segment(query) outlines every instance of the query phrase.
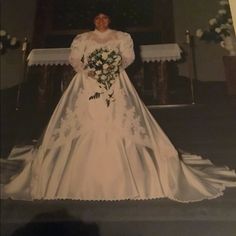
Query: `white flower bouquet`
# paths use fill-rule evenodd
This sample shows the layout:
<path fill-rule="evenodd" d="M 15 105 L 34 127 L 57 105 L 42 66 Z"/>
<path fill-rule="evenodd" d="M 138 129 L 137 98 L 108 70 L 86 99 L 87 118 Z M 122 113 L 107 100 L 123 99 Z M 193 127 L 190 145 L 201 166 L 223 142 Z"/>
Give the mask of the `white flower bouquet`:
<path fill-rule="evenodd" d="M 113 98 L 114 91 L 112 90 L 112 86 L 114 83 L 119 74 L 119 68 L 121 64 L 122 59 L 120 55 L 117 50 L 105 48 L 101 48 L 94 51 L 89 55 L 85 69 L 87 69 L 91 72 L 93 76 L 92 76 L 98 83 L 101 90 L 101 92 L 97 92 L 92 96 L 88 99 L 94 99 L 99 98 L 102 93 L 103 95 L 104 93 L 107 106 L 109 106 L 111 101 L 114 101 L 114 96 Z"/>
<path fill-rule="evenodd" d="M 219 2 L 220 8 L 218 12 L 214 18 L 211 18 L 208 22 L 208 28 L 204 30 L 200 28 L 196 32 L 196 36 L 200 39 L 209 42 L 214 42 L 218 43 L 224 40 L 224 38 L 231 35 L 233 31 L 232 18 L 230 10 L 229 2 L 226 0 L 220 0 Z"/>
<path fill-rule="evenodd" d="M 13 37 L 10 35 L 4 30 L 0 30 L 0 53 L 3 54 L 8 50 L 6 49 L 15 49 L 19 48 L 20 44 L 20 41 L 15 37 Z"/>

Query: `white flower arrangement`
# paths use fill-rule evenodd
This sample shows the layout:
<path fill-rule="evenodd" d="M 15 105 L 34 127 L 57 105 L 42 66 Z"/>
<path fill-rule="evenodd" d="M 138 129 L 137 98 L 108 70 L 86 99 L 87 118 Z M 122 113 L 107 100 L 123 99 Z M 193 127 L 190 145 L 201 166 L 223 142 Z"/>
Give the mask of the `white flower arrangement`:
<path fill-rule="evenodd" d="M 14 49 L 19 48 L 20 44 L 20 41 L 15 37 L 13 37 L 4 30 L 0 30 L 0 53 L 3 54 L 8 50 L 6 49 Z"/>
<path fill-rule="evenodd" d="M 222 0 L 218 3 L 222 6 L 228 5 L 228 1 L 226 0 Z"/>
<path fill-rule="evenodd" d="M 3 37 L 7 35 L 5 30 L 0 30 L 0 37 Z"/>
<path fill-rule="evenodd" d="M 204 30 L 200 28 L 196 30 L 196 36 L 201 40 L 203 40 L 209 42 L 214 42 L 219 43 L 224 40 L 224 38 L 231 35 L 233 30 L 232 19 L 230 8 L 228 0 L 223 0 L 219 1 L 220 8 L 218 11 L 217 15 L 213 18 L 212 18 L 207 22 L 209 23 L 208 28 Z"/>
<path fill-rule="evenodd" d="M 107 48 L 101 48 L 94 51 L 89 55 L 85 69 L 88 69 L 93 74 L 93 78 L 97 81 L 101 92 L 97 92 L 92 96 L 88 99 L 95 99 L 99 98 L 101 94 L 104 94 L 106 103 L 108 107 L 110 105 L 111 101 L 115 101 L 113 95 L 114 93 L 111 88 L 119 74 L 119 68 L 121 64 L 122 59 L 118 51 L 109 49 Z"/>

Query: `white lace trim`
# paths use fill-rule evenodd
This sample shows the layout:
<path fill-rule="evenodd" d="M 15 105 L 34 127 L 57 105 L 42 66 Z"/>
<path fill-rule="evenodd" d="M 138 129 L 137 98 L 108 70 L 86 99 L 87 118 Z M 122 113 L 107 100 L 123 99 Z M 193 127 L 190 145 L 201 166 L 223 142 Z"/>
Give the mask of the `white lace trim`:
<path fill-rule="evenodd" d="M 88 37 L 88 39 L 94 41 L 99 44 L 105 44 L 114 40 L 118 40 L 118 37 L 116 32 L 112 30 L 107 30 L 107 32 L 103 32 L 102 34 L 101 32 L 94 30 L 96 31 L 91 32 Z"/>
<path fill-rule="evenodd" d="M 116 121 L 122 129 L 122 133 L 126 135 L 124 136 L 130 137 L 136 142 L 141 143 L 148 146 L 150 145 L 150 141 L 148 137 L 147 133 L 145 129 L 142 125 L 141 123 L 141 119 L 136 110 L 134 106 L 130 107 L 128 106 L 127 99 L 128 99 L 126 94 L 125 93 L 121 88 L 118 94 L 116 94 L 117 99 L 116 100 Z"/>
<path fill-rule="evenodd" d="M 83 89 L 81 89 L 76 100 L 73 110 L 68 108 L 66 109 L 65 116 L 61 118 L 59 126 L 54 131 L 51 137 L 50 142 L 50 147 L 61 146 L 65 143 L 74 139 L 80 136 L 81 134 L 93 129 L 95 129 L 103 127 L 107 131 L 116 132 L 130 140 L 134 142 L 139 143 L 146 146 L 150 146 L 150 141 L 148 137 L 147 133 L 144 127 L 142 126 L 140 117 L 136 111 L 135 107 L 128 107 L 126 99 L 126 95 L 122 89 L 116 90 L 115 97 L 116 101 L 112 103 L 110 107 L 106 107 L 104 102 L 104 109 L 111 109 L 106 112 L 110 112 L 112 116 L 110 120 L 101 121 L 101 124 L 98 125 L 97 122 L 90 121 L 88 111 L 85 106 L 89 103 L 88 98 L 90 94 Z"/>

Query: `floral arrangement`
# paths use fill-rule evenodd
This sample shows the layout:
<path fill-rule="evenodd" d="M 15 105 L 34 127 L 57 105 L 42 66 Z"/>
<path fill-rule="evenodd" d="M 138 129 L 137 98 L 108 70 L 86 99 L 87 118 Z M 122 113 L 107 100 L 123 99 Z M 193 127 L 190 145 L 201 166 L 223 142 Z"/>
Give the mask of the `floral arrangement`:
<path fill-rule="evenodd" d="M 230 8 L 228 0 L 222 0 L 218 2 L 221 7 L 218 11 L 217 15 L 213 18 L 212 17 L 209 21 L 208 29 L 205 30 L 199 29 L 196 32 L 196 36 L 200 39 L 209 42 L 214 42 L 218 43 L 223 41 L 225 37 L 230 36 L 231 36 L 233 29 L 233 25 L 232 18 L 230 10 Z"/>
<path fill-rule="evenodd" d="M 105 94 L 105 100 L 108 107 L 113 100 L 114 102 L 114 98 L 113 96 L 114 92 L 111 88 L 119 74 L 119 66 L 120 68 L 122 58 L 121 57 L 117 50 L 111 50 L 107 48 L 99 48 L 101 49 L 97 49 L 91 53 L 88 57 L 87 63 L 85 67 L 85 69 L 89 69 L 89 74 L 97 81 L 101 90 L 101 92 L 97 92 L 92 96 L 88 99 L 94 99 L 99 98 L 101 94 Z"/>
<path fill-rule="evenodd" d="M 4 54 L 7 50 L 8 49 L 15 49 L 19 48 L 20 44 L 20 42 L 17 38 L 12 36 L 9 34 L 4 30 L 0 30 L 0 54 Z"/>

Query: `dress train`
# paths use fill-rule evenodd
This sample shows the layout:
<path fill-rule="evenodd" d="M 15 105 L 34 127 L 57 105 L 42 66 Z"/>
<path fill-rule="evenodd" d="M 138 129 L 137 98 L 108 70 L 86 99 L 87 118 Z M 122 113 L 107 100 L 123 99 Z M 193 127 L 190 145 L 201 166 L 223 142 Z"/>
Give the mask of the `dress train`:
<path fill-rule="evenodd" d="M 25 165 L 22 171 L 11 180 L 3 189 L 5 197 L 28 200 L 39 199 L 64 199 L 87 200 L 101 200 L 150 199 L 166 197 L 181 202 L 191 202 L 214 198 L 222 195 L 225 187 L 236 187 L 236 173 L 225 167 L 216 167 L 208 160 L 196 155 L 188 154 L 179 154 L 173 145 L 138 96 L 125 71 L 121 71 L 119 80 L 113 85 L 115 100 L 108 108 L 103 97 L 92 100 L 87 99 L 97 90 L 97 82 L 82 73 L 77 73 L 64 93 L 51 118 L 39 148 L 33 148 L 22 154 L 20 150 L 14 149 L 12 153 L 12 159 L 21 159 L 25 161 Z"/>

